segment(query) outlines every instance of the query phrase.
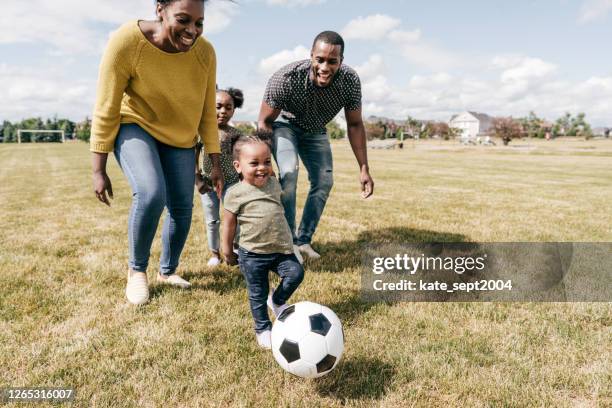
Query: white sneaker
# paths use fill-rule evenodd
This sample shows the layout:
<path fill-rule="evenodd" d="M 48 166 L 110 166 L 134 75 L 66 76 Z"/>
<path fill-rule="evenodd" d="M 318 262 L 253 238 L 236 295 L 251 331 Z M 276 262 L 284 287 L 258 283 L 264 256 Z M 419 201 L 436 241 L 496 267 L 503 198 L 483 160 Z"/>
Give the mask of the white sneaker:
<path fill-rule="evenodd" d="M 129 302 L 135 305 L 141 305 L 147 302 L 149 298 L 149 293 L 148 286 L 147 277 L 146 273 L 140 272 L 135 272 L 131 274 L 128 270 L 128 275 L 126 288 L 125 293 L 127 298 Z"/>
<path fill-rule="evenodd" d="M 207 266 L 211 267 L 218 266 L 221 262 L 221 261 L 218 256 L 214 256 L 210 258 L 207 263 Z"/>
<path fill-rule="evenodd" d="M 173 274 L 167 277 L 162 277 L 159 273 L 157 276 L 157 282 L 174 286 L 184 289 L 190 288 L 191 284 L 190 283 L 179 276 L 175 274 Z"/>
<path fill-rule="evenodd" d="M 304 255 L 311 259 L 317 259 L 321 257 L 311 246 L 310 244 L 304 244 L 299 246 L 299 251 Z"/>
<path fill-rule="evenodd" d="M 272 297 L 273 290 L 269 295 L 267 300 L 267 304 L 273 312 L 276 318 L 288 307 L 288 304 L 278 305 L 273 302 Z"/>
<path fill-rule="evenodd" d="M 301 254 L 298 246 L 294 244 L 293 246 L 294 254 L 296 257 L 299 263 L 302 264 L 304 263 L 304 260 Z"/>
<path fill-rule="evenodd" d="M 258 345 L 262 348 L 265 349 L 271 349 L 271 332 L 270 330 L 266 330 L 260 333 L 256 333 L 256 337 Z"/>

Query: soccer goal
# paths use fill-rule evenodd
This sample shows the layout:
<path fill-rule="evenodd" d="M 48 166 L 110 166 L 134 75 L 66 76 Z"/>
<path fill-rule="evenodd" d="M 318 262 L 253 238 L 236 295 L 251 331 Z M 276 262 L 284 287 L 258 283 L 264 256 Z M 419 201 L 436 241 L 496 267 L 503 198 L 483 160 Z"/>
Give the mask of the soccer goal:
<path fill-rule="evenodd" d="M 64 143 L 65 141 L 65 131 L 63 130 L 49 130 L 27 129 L 18 129 L 17 132 L 17 137 L 18 143 L 22 143 L 22 134 L 26 133 L 43 134 L 55 134 L 59 133 L 61 136 L 61 142 Z M 36 137 L 31 137 L 30 140 L 32 143 L 36 143 Z M 50 140 L 43 140 L 46 141 L 52 141 Z"/>

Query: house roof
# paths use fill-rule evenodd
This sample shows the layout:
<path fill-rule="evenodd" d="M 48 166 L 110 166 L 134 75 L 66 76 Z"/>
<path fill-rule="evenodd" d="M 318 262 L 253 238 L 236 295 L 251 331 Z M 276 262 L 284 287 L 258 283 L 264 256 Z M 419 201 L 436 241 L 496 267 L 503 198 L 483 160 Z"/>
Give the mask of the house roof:
<path fill-rule="evenodd" d="M 489 122 L 495 119 L 491 116 L 487 114 L 473 111 L 466 111 L 461 113 L 467 113 L 471 115 L 479 121 L 482 122 Z M 461 114 L 455 114 L 450 118 L 449 122 L 451 122 L 459 116 Z"/>
<path fill-rule="evenodd" d="M 492 121 L 493 119 L 494 118 L 489 115 L 484 113 L 481 113 L 472 111 L 468 111 L 468 113 L 469 113 L 475 117 L 480 121 Z"/>

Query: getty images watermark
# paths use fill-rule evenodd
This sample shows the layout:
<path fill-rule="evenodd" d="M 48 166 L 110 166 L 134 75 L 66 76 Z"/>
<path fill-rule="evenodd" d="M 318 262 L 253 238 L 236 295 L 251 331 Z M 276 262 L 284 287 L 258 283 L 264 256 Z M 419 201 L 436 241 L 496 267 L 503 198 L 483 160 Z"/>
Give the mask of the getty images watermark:
<path fill-rule="evenodd" d="M 612 243 L 565 243 L 435 243 L 366 245 L 363 251 L 362 276 L 362 297 L 368 301 L 581 301 L 610 301 L 612 297 Z"/>

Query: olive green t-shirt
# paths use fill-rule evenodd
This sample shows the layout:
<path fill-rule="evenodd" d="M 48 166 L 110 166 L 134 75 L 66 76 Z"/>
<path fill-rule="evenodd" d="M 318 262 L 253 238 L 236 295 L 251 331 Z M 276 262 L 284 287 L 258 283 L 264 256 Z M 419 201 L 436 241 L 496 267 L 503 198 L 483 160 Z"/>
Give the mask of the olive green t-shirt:
<path fill-rule="evenodd" d="M 239 246 L 250 252 L 263 254 L 280 253 L 289 254 L 293 253 L 293 242 L 290 230 L 284 214 L 284 209 L 281 202 L 281 186 L 275 177 L 270 177 L 264 186 L 257 187 L 242 181 L 232 186 L 227 190 L 224 201 L 224 208 L 237 216 L 240 229 Z"/>

